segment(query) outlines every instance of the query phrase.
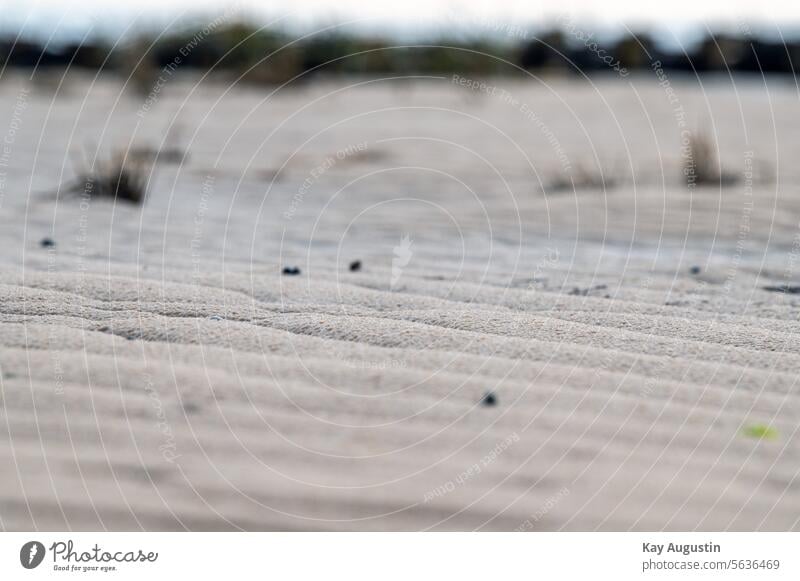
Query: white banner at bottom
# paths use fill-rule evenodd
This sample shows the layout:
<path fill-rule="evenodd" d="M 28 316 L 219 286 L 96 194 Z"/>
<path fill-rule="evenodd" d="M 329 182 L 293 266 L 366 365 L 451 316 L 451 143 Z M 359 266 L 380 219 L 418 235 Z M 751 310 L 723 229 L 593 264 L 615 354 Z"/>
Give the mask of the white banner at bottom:
<path fill-rule="evenodd" d="M 796 533 L 4 533 L 0 535 L 0 579 L 80 579 L 139 580 L 182 579 L 194 574 L 200 578 L 305 580 L 319 578 L 338 580 L 432 580 L 541 579 L 733 579 L 800 580 L 800 536 Z"/>

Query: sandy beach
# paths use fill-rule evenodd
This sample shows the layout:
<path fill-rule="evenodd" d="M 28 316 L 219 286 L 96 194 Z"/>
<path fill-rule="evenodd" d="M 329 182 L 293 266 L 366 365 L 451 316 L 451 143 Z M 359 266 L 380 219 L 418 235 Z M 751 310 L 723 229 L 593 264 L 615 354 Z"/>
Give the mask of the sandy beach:
<path fill-rule="evenodd" d="M 669 91 L 651 77 L 490 79 L 476 89 L 452 77 L 322 80 L 274 91 L 195 78 L 175 79 L 146 100 L 112 78 L 74 73 L 46 84 L 7 74 L 0 85 L 0 138 L 4 140 L 0 202 L 0 525 L 4 530 L 793 530 L 800 526 L 798 402 L 800 276 L 797 269 L 800 170 L 790 161 L 800 140 L 796 85 L 791 80 L 670 78 Z M 154 163 L 145 205 L 124 204 L 67 190 L 80 164 L 143 148 L 180 153 Z M 681 179 L 683 131 L 699 128 L 716 136 L 722 168 L 737 179 L 728 187 L 688 187 Z"/>

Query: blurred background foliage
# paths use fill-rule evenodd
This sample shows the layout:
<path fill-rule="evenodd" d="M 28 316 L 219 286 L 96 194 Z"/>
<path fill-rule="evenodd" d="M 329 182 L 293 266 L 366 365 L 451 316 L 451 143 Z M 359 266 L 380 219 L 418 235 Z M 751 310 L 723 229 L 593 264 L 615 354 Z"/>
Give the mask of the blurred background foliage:
<path fill-rule="evenodd" d="M 175 70 L 209 72 L 250 83 L 275 84 L 297 78 L 306 79 L 319 75 L 398 75 L 431 74 L 514 75 L 526 70 L 571 74 L 611 72 L 647 70 L 658 60 L 663 69 L 694 73 L 735 71 L 794 74 L 793 63 L 800 59 L 800 42 L 785 43 L 742 36 L 710 34 L 688 49 L 669 51 L 661 49 L 649 34 L 632 34 L 609 40 L 587 40 L 564 30 L 551 30 L 512 38 L 502 36 L 468 39 L 443 37 L 412 45 L 404 45 L 386 38 L 329 31 L 305 35 L 295 35 L 283 30 L 259 27 L 244 21 L 232 21 L 213 27 L 188 27 L 163 35 L 142 33 L 121 45 L 98 38 L 81 44 L 68 42 L 57 45 L 9 37 L 0 39 L 0 61 L 7 67 L 46 69 L 71 67 L 112 72 L 131 78 L 133 85 L 147 86 L 166 66 L 177 65 Z"/>

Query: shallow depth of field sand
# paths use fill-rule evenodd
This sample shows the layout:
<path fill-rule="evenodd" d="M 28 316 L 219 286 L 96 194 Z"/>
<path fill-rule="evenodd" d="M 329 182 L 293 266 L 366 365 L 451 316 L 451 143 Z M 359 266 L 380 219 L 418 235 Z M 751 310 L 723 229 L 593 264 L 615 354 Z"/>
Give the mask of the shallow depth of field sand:
<path fill-rule="evenodd" d="M 0 135 L 10 137 L 0 205 L 0 527 L 7 529 L 511 530 L 797 529 L 800 513 L 799 459 L 800 296 L 762 289 L 800 281 L 796 252 L 800 207 L 797 90 L 790 82 L 673 80 L 677 104 L 651 78 L 498 82 L 514 99 L 455 86 L 450 80 L 315 82 L 269 95 L 268 89 L 173 81 L 143 111 L 141 98 L 112 80 L 77 76 L 35 83 L 7 74 L 0 84 Z M 143 209 L 59 191 L 81 156 L 159 144 L 172 123 L 189 155 L 181 165 L 158 165 Z M 690 191 L 682 183 L 678 106 L 684 108 L 687 127 L 717 132 L 724 167 L 741 178 L 752 168 L 752 183 Z M 604 170 L 614 187 L 553 188 L 571 174 Z M 749 438 L 747 428 L 770 424 L 774 438 Z M 300 276 L 280 276 L 284 265 L 300 267 Z M 496 406 L 480 405 L 487 391 L 496 394 Z"/>

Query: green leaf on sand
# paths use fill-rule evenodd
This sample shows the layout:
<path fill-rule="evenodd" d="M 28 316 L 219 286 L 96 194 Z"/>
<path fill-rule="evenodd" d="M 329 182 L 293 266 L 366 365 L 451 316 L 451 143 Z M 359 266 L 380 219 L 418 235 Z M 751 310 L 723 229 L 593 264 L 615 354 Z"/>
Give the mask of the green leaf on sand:
<path fill-rule="evenodd" d="M 778 431 L 768 425 L 762 424 L 754 424 L 744 427 L 743 434 L 751 438 L 760 439 L 773 440 L 778 437 Z"/>

